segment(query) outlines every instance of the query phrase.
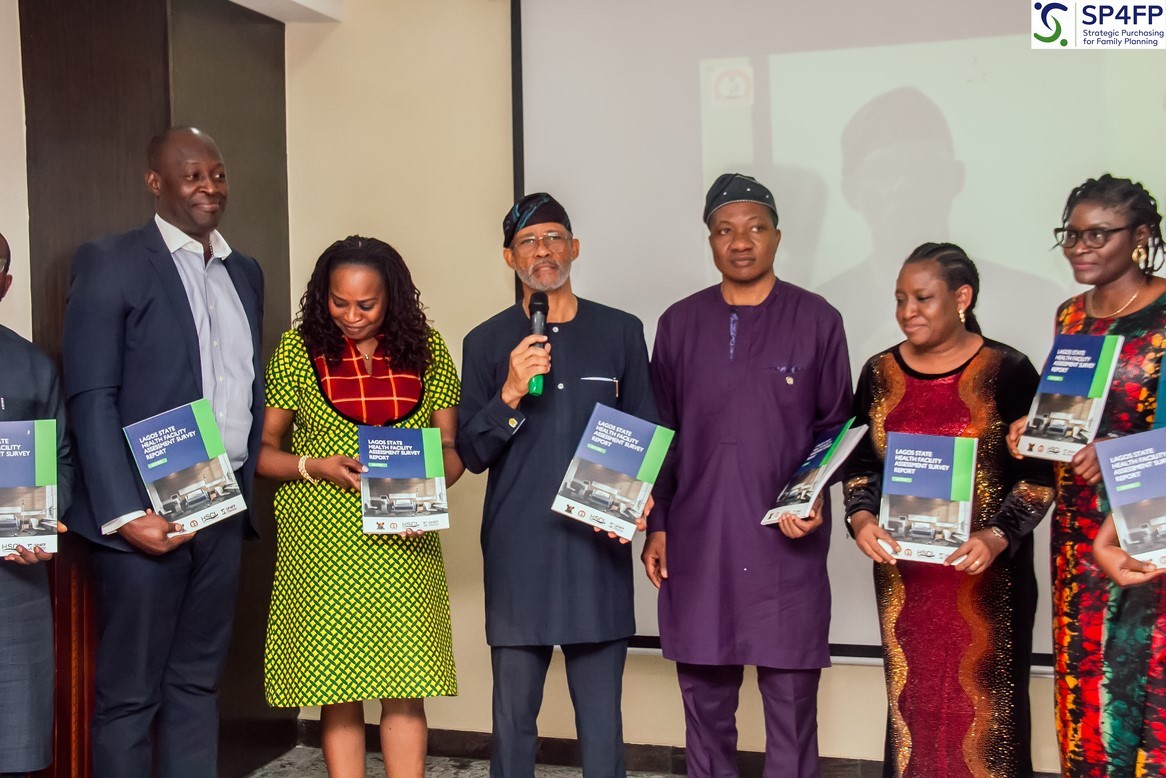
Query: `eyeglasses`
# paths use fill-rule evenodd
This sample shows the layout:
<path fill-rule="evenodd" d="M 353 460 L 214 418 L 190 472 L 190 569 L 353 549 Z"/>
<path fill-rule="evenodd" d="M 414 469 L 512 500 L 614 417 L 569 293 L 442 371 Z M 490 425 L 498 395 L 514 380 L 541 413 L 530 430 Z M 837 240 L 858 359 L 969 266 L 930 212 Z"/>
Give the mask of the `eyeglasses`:
<path fill-rule="evenodd" d="M 1066 249 L 1073 249 L 1080 240 L 1087 248 L 1096 249 L 1103 247 L 1108 241 L 1111 235 L 1120 232 L 1133 228 L 1136 225 L 1127 225 L 1119 228 L 1090 228 L 1083 230 L 1077 230 L 1066 228 L 1058 228 L 1053 231 L 1056 243 Z"/>
<path fill-rule="evenodd" d="M 541 242 L 549 252 L 558 254 L 565 250 L 569 237 L 565 234 L 551 232 L 541 236 L 532 235 L 521 238 L 514 243 L 513 250 L 520 255 L 529 256 L 535 254 L 538 246 Z"/>

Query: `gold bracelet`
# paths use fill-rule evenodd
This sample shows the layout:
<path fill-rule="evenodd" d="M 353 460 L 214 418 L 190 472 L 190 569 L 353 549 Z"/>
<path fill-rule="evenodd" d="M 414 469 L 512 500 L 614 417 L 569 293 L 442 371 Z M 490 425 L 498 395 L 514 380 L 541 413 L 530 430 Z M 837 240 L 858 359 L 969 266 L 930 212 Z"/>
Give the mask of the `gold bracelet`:
<path fill-rule="evenodd" d="M 298 471 L 302 479 L 312 485 L 315 485 L 319 483 L 318 479 L 312 477 L 308 472 L 306 466 L 306 460 L 309 458 L 305 455 L 299 458 L 298 465 Z"/>

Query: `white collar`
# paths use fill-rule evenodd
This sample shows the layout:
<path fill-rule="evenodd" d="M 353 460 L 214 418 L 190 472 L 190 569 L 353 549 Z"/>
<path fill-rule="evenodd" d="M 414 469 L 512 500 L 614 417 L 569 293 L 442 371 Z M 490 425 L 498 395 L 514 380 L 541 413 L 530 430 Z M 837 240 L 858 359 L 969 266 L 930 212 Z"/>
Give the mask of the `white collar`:
<path fill-rule="evenodd" d="M 155 213 L 155 222 L 160 232 L 168 251 L 173 254 L 180 249 L 185 248 L 204 256 L 204 249 L 201 243 L 165 220 L 159 215 Z M 220 233 L 216 230 L 211 233 L 210 243 L 214 258 L 226 259 L 230 254 L 232 250 Z"/>

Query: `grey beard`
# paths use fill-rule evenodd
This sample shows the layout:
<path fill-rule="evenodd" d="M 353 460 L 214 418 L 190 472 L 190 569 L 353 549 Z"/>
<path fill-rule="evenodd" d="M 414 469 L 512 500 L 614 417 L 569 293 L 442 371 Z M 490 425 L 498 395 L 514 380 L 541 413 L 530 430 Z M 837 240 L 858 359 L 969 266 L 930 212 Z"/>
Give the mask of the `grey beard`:
<path fill-rule="evenodd" d="M 516 273 L 523 284 L 534 291 L 548 292 L 556 290 L 565 285 L 569 278 L 570 272 L 570 265 L 564 267 L 558 265 L 560 272 L 556 279 L 548 283 L 537 280 L 534 274 L 534 267 L 529 271 L 525 271 L 516 269 Z"/>

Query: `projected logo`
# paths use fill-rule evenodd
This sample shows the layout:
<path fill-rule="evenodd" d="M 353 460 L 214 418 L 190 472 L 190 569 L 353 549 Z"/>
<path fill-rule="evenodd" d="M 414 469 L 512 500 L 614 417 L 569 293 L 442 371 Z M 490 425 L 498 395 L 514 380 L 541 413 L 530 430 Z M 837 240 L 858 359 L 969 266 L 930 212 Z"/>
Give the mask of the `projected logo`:
<path fill-rule="evenodd" d="M 717 68 L 712 74 L 712 96 L 715 103 L 722 105 L 731 105 L 749 107 L 753 105 L 754 93 L 753 74 L 751 66 L 745 65 L 741 66 Z"/>
<path fill-rule="evenodd" d="M 1032 39 L 1031 48 L 1036 49 L 1060 48 L 1074 46 L 1070 38 L 1072 17 L 1067 6 L 1059 2 L 1036 2 L 1033 7 L 1032 18 Z"/>

